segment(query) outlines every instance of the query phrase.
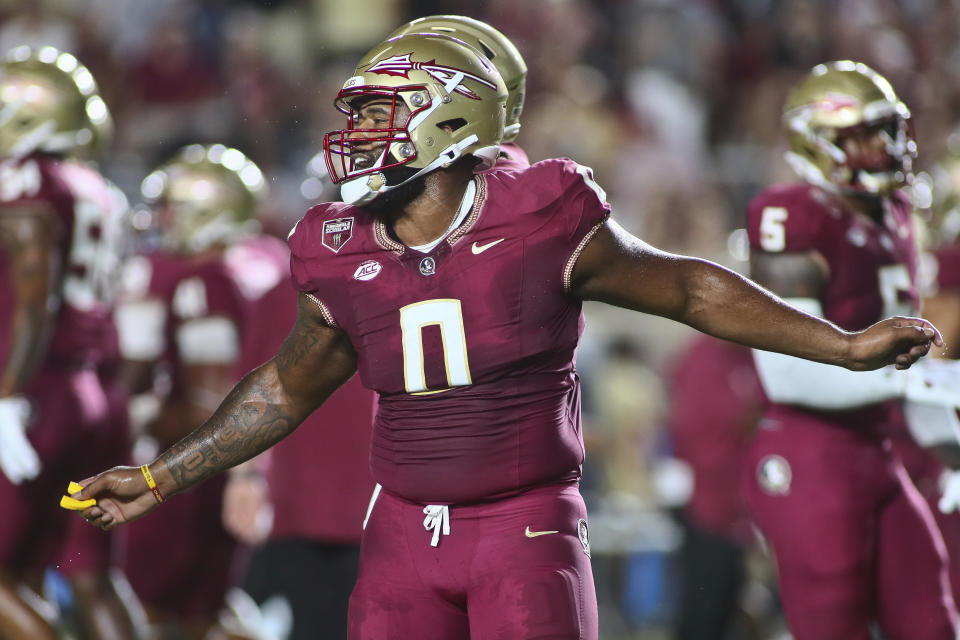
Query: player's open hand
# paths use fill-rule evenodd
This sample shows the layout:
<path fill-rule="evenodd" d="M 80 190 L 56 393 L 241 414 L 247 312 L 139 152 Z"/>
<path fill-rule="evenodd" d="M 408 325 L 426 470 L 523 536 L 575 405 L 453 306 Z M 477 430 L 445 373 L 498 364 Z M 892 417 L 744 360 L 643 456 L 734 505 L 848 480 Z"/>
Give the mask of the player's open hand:
<path fill-rule="evenodd" d="M 119 466 L 79 483 L 85 488 L 71 496 L 79 500 L 95 499 L 97 503 L 81 512 L 81 516 L 91 524 L 105 530 L 110 530 L 120 524 L 132 521 L 150 512 L 159 505 L 140 468 Z"/>
<path fill-rule="evenodd" d="M 877 323 L 854 335 L 851 343 L 849 368 L 853 370 L 874 370 L 893 363 L 897 369 L 906 369 L 929 352 L 931 346 L 943 347 L 944 343 L 939 331 L 929 322 L 920 318 L 902 317 L 891 317 Z"/>

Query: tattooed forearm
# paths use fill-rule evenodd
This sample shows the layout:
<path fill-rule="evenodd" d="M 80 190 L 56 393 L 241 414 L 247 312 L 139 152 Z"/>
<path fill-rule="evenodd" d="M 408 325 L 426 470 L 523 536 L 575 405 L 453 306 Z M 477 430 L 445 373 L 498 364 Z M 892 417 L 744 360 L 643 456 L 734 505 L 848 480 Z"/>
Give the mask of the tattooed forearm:
<path fill-rule="evenodd" d="M 356 353 L 345 334 L 324 324 L 318 317 L 319 312 L 301 296 L 296 324 L 274 358 L 250 373 L 231 391 L 212 417 L 196 430 L 165 452 L 158 461 L 166 467 L 173 483 L 172 492 L 183 490 L 219 472 L 250 459 L 279 441 L 290 433 L 317 407 L 356 371 Z"/>
<path fill-rule="evenodd" d="M 234 388 L 211 418 L 201 427 L 170 448 L 161 456 L 179 491 L 192 486 L 217 473 L 253 457 L 271 446 L 293 431 L 305 416 L 303 411 L 295 408 L 284 392 L 279 382 L 276 364 L 271 361 L 250 373 Z"/>

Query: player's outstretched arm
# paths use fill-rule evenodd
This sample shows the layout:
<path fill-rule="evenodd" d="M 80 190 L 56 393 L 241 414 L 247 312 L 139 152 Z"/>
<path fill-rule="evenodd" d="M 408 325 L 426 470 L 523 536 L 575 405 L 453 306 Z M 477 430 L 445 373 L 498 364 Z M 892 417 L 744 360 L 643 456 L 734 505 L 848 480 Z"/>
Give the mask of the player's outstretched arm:
<path fill-rule="evenodd" d="M 871 370 L 890 364 L 905 368 L 927 353 L 931 344 L 943 345 L 939 334 L 929 322 L 915 318 L 888 318 L 860 332 L 846 332 L 825 320 L 808 315 L 792 307 L 776 296 L 737 274 L 709 261 L 662 252 L 634 237 L 612 221 L 607 221 L 590 241 L 577 261 L 572 275 L 571 288 L 573 294 L 585 300 L 594 300 L 674 319 L 711 335 L 758 349 L 773 351 L 857 370 Z"/>
<path fill-rule="evenodd" d="M 327 325 L 317 307 L 302 294 L 298 303 L 298 317 L 294 327 L 274 358 L 246 375 L 228 395 L 214 414 L 203 425 L 161 454 L 149 467 L 162 496 L 167 497 L 197 484 L 211 476 L 255 456 L 287 436 L 315 409 L 356 371 L 356 354 L 345 334 Z M 107 529 L 145 515 L 159 504 L 139 468 L 117 467 L 83 482 L 84 490 L 73 497 L 81 499 L 95 498 L 98 503 L 82 512 L 83 517 L 96 526 Z"/>

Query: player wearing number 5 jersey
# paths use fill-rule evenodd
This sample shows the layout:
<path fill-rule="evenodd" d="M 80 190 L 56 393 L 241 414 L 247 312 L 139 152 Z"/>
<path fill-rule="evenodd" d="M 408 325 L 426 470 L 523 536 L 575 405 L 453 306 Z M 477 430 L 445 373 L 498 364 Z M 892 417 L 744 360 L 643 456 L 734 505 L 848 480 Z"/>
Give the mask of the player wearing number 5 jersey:
<path fill-rule="evenodd" d="M 854 373 L 759 350 L 754 356 L 770 404 L 752 445 L 744 481 L 749 505 L 775 555 L 784 607 L 790 629 L 797 640 L 866 640 L 874 623 L 891 639 L 954 639 L 957 615 L 946 583 L 942 539 L 892 445 L 908 438 L 899 405 L 904 397 L 910 402 L 937 392 L 956 395 L 956 388 L 936 382 L 922 366 L 911 370 L 907 379 L 892 370 Z M 915 282 L 917 258 L 910 201 L 898 189 L 907 179 L 914 149 L 907 122 L 909 113 L 885 80 L 862 63 L 838 62 L 818 66 L 792 90 L 783 114 L 791 137 L 790 163 L 806 182 L 767 188 L 748 207 L 752 276 L 791 302 L 848 330 L 859 330 L 890 314 L 916 314 L 919 305 Z"/>
<path fill-rule="evenodd" d="M 598 638 L 597 610 L 590 565 L 587 517 L 577 487 L 583 453 L 574 353 L 582 326 L 581 300 L 591 299 L 676 319 L 719 337 L 857 369 L 873 369 L 893 362 L 905 369 L 941 339 L 929 323 L 912 318 L 889 319 L 855 335 L 798 311 L 731 272 L 706 261 L 661 253 L 626 233 L 608 218 L 609 207 L 589 171 L 568 160 L 548 160 L 525 169 L 479 174 L 498 158 L 507 92 L 502 79 L 482 53 L 451 37 L 412 33 L 383 42 L 363 58 L 337 98 L 349 128 L 328 134 L 325 144 L 330 175 L 340 183 L 345 204 L 322 205 L 310 211 L 291 233 L 292 269 L 300 293 L 298 320 L 276 357 L 247 375 L 206 423 L 148 466 L 160 495 L 174 494 L 250 457 L 282 439 L 356 371 L 380 396 L 371 452 L 373 475 L 385 487 L 370 514 L 362 545 L 360 576 L 350 603 L 350 639 Z M 121 467 L 92 478 L 79 496 L 99 501 L 81 515 L 106 530 L 147 513 L 159 504 L 142 470 Z"/>

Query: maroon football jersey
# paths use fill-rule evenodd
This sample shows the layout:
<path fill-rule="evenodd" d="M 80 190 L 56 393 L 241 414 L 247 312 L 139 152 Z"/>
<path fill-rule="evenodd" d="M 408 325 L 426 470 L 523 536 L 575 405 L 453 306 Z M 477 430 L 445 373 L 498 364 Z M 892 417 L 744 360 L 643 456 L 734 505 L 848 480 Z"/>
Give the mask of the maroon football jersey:
<path fill-rule="evenodd" d="M 375 485 L 369 470 L 370 437 L 376 397 L 355 376 L 338 390 L 291 435 L 270 449 L 265 471 L 274 515 L 271 539 L 297 538 L 333 542 L 358 542 L 362 531 L 362 521 Z M 276 268 L 282 271 L 282 277 L 272 288 L 251 301 L 246 319 L 238 370 L 238 378 L 273 357 L 295 322 L 297 311 L 297 292 L 289 278 L 289 252 L 284 242 L 275 239 L 259 238 L 238 245 L 243 250 L 227 253 L 232 267 L 241 279 L 250 278 L 256 269 L 262 272 L 256 279 L 263 280 Z M 336 491 L 304 492 L 303 487 L 337 487 Z"/>
<path fill-rule="evenodd" d="M 110 279 L 114 274 L 108 272 L 115 263 L 113 237 L 107 231 L 117 223 L 113 218 L 121 214 L 103 177 L 88 166 L 44 156 L 34 156 L 0 165 L 0 214 L 17 207 L 42 205 L 54 211 L 60 226 L 61 240 L 59 260 L 62 272 L 59 294 L 60 304 L 47 353 L 47 361 L 97 362 L 110 341 L 107 319 Z M 10 310 L 12 291 L 7 282 L 0 290 L 0 309 Z M 0 279 L 9 280 L 8 265 L 5 258 L 0 263 Z M 7 353 L 10 345 L 1 345 L 0 353 Z M 3 332 L 0 340 L 6 340 L 9 333 Z"/>
<path fill-rule="evenodd" d="M 222 317 L 231 321 L 242 335 L 243 319 L 247 310 L 247 304 L 225 260 L 216 253 L 194 256 L 159 251 L 132 258 L 126 267 L 121 298 L 125 300 L 148 298 L 161 301 L 165 313 L 163 358 L 171 369 L 172 394 L 189 393 L 179 382 L 178 372 L 181 361 L 176 338 L 178 330 L 184 323 L 204 318 Z M 121 327 L 121 331 L 131 331 L 129 327 Z"/>
<path fill-rule="evenodd" d="M 748 516 L 740 494 L 740 477 L 762 404 L 761 388 L 748 348 L 708 336 L 698 336 L 681 352 L 672 366 L 669 376 L 670 411 L 667 425 L 672 438 L 676 457 L 689 462 L 694 474 L 694 490 L 687 508 L 689 515 L 702 529 L 748 543 L 752 535 Z"/>
<path fill-rule="evenodd" d="M 919 297 L 916 286 L 917 252 L 912 219 L 912 206 L 902 192 L 884 200 L 883 223 L 879 224 L 864 215 L 845 206 L 839 198 L 819 188 L 804 184 L 770 186 L 751 202 L 748 213 L 748 228 L 751 250 L 770 253 L 816 251 L 828 262 L 829 278 L 820 300 L 826 318 L 847 330 L 860 330 L 886 317 L 894 315 L 915 315 L 919 307 Z M 838 413 L 835 418 L 849 424 L 877 424 L 888 420 L 900 423 L 889 411 L 889 402 L 872 408 Z"/>
<path fill-rule="evenodd" d="M 510 494 L 531 486 L 578 477 L 583 458 L 579 384 L 574 365 L 574 352 L 582 330 L 581 303 L 569 294 L 569 279 L 577 256 L 609 211 L 603 192 L 586 169 L 569 160 L 546 160 L 523 170 L 476 175 L 476 196 L 464 223 L 426 255 L 393 240 L 386 226 L 363 210 L 339 202 L 319 205 L 309 210 L 290 236 L 292 274 L 297 288 L 310 294 L 330 324 L 345 331 L 358 353 L 358 368 L 364 384 L 380 393 L 371 452 L 372 475 L 386 489 L 411 500 L 430 503 L 466 502 Z"/>

